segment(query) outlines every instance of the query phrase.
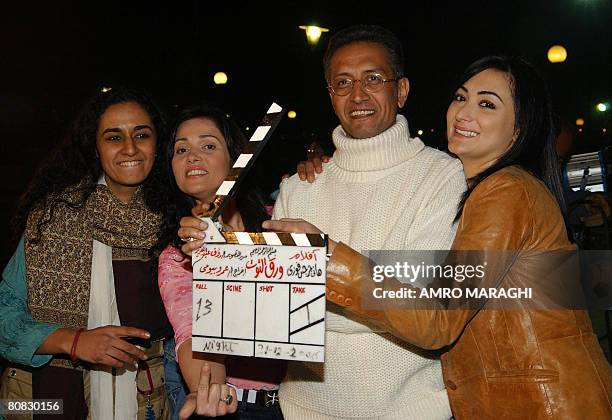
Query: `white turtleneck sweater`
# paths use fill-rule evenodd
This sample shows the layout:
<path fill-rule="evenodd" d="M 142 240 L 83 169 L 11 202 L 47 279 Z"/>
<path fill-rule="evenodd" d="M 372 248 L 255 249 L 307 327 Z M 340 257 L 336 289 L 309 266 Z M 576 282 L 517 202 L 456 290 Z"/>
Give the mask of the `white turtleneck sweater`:
<path fill-rule="evenodd" d="M 394 125 L 379 135 L 368 139 L 349 138 L 340 126 L 333 131 L 333 139 L 336 149 L 333 157 L 313 184 L 301 182 L 296 175 L 283 182 L 274 210 L 274 218 L 301 218 L 315 225 L 333 239 L 345 243 L 357 250 L 425 250 L 448 249 L 454 237 L 455 229 L 453 222 L 465 182 L 460 162 L 444 153 L 425 146 L 418 138 L 410 138 L 407 121 L 399 114 Z M 326 352 L 324 364 L 292 362 L 286 378 L 281 385 L 279 398 L 284 415 L 288 420 L 338 418 L 397 419 L 448 419 L 451 415 L 439 361 L 425 352 L 387 334 L 375 331 L 341 308 L 328 302 L 326 318 Z"/>

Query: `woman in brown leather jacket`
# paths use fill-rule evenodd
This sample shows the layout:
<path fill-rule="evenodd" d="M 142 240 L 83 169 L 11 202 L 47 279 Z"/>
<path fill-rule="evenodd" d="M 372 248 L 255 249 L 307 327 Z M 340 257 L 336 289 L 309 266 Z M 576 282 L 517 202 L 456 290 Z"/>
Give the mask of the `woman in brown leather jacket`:
<path fill-rule="evenodd" d="M 372 310 L 360 300 L 373 289 L 372 270 L 373 262 L 341 243 L 332 243 L 333 252 L 327 268 L 328 299 L 366 318 L 370 322 L 411 343 L 424 348 L 446 350 L 442 357 L 443 373 L 453 413 L 456 419 L 612 418 L 612 371 L 602 352 L 586 312 L 581 310 L 538 308 L 518 303 L 511 309 L 491 310 L 489 305 L 468 305 L 469 309 L 431 310 L 431 305 L 415 310 L 422 301 L 409 299 L 405 306 Z M 469 66 L 460 80 L 447 113 L 448 149 L 461 159 L 468 182 L 468 189 L 460 206 L 458 228 L 452 250 L 478 250 L 485 256 L 500 251 L 512 260 L 491 269 L 501 275 L 500 285 L 508 284 L 542 289 L 558 287 L 544 280 L 537 269 L 518 255 L 526 255 L 530 252 L 574 250 L 568 239 L 561 209 L 564 207 L 555 151 L 555 137 L 546 85 L 531 65 L 518 58 L 486 57 Z M 385 289 L 397 289 L 403 285 L 390 278 L 382 283 Z M 315 228 L 302 221 L 309 232 Z"/>

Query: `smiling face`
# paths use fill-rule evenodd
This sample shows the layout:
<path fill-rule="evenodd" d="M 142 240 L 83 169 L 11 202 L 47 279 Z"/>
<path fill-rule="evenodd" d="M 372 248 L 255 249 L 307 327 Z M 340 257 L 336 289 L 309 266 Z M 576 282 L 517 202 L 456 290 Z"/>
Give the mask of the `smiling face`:
<path fill-rule="evenodd" d="M 176 131 L 172 164 L 172 168 L 177 185 L 180 190 L 201 202 L 209 203 L 214 199 L 215 193 L 229 172 L 230 166 L 230 157 L 224 136 L 214 122 L 210 119 L 202 117 L 189 119 L 180 124 Z"/>
<path fill-rule="evenodd" d="M 345 132 L 351 137 L 360 139 L 376 136 L 392 126 L 395 122 L 397 110 L 403 106 L 407 98 L 409 87 L 408 81 L 405 77 L 397 81 L 384 83 L 381 90 L 373 93 L 365 91 L 363 82 L 356 80 L 362 80 L 369 75 L 379 74 L 386 79 L 392 79 L 396 77 L 393 71 L 387 51 L 381 44 L 369 42 L 354 42 L 338 49 L 331 58 L 328 77 L 328 83 L 334 85 L 336 80 L 349 78 L 355 81 L 351 93 L 345 96 L 339 96 L 330 92 L 331 101 L 335 112 Z"/>
<path fill-rule="evenodd" d="M 110 105 L 100 118 L 96 135 L 96 144 L 101 166 L 105 174 L 107 184 L 112 193 L 123 202 L 128 202 L 137 187 L 144 182 L 151 170 L 155 159 L 156 141 L 156 134 L 154 125 L 148 113 L 138 104 L 133 102 Z"/>
<path fill-rule="evenodd" d="M 511 80 L 507 74 L 494 69 L 486 69 L 471 78 L 457 90 L 447 112 L 447 134 L 449 150 L 460 158 L 463 164 L 466 177 L 470 178 L 479 173 L 490 166 L 506 152 L 516 139 L 515 120 L 515 106 L 510 84 Z"/>

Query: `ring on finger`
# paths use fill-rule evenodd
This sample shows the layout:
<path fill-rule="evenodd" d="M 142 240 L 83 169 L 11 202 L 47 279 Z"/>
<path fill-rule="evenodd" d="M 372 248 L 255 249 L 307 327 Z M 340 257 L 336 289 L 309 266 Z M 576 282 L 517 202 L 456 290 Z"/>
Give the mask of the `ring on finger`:
<path fill-rule="evenodd" d="M 228 394 L 225 398 L 220 399 L 220 401 L 226 404 L 226 405 L 230 405 L 232 403 L 233 399 L 232 395 Z"/>
<path fill-rule="evenodd" d="M 188 237 L 186 238 L 180 238 L 181 240 L 182 241 L 187 243 L 192 242 L 197 240 L 197 239 L 192 237 Z"/>

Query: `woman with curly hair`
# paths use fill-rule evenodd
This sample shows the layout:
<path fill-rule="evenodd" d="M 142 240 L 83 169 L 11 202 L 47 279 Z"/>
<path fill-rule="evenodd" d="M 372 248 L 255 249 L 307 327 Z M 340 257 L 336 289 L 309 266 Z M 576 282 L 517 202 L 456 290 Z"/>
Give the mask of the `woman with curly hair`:
<path fill-rule="evenodd" d="M 28 397 L 11 392 L 31 383 L 32 394 L 29 398 L 64 399 L 64 416 L 71 418 L 137 418 L 166 417 L 168 413 L 161 377 L 163 372 L 163 339 L 172 335 L 155 282 L 155 267 L 149 255 L 151 247 L 157 242 L 162 210 L 166 203 L 165 182 L 156 159 L 156 151 L 160 149 L 163 127 L 163 115 L 146 93 L 134 89 L 116 88 L 109 92 L 96 94 L 83 109 L 65 141 L 39 171 L 21 202 L 17 218 L 17 229 L 22 235 L 17 249 L 3 273 L 3 280 L 0 284 L 0 356 L 13 364 L 6 369 L 1 379 L 4 398 Z"/>

